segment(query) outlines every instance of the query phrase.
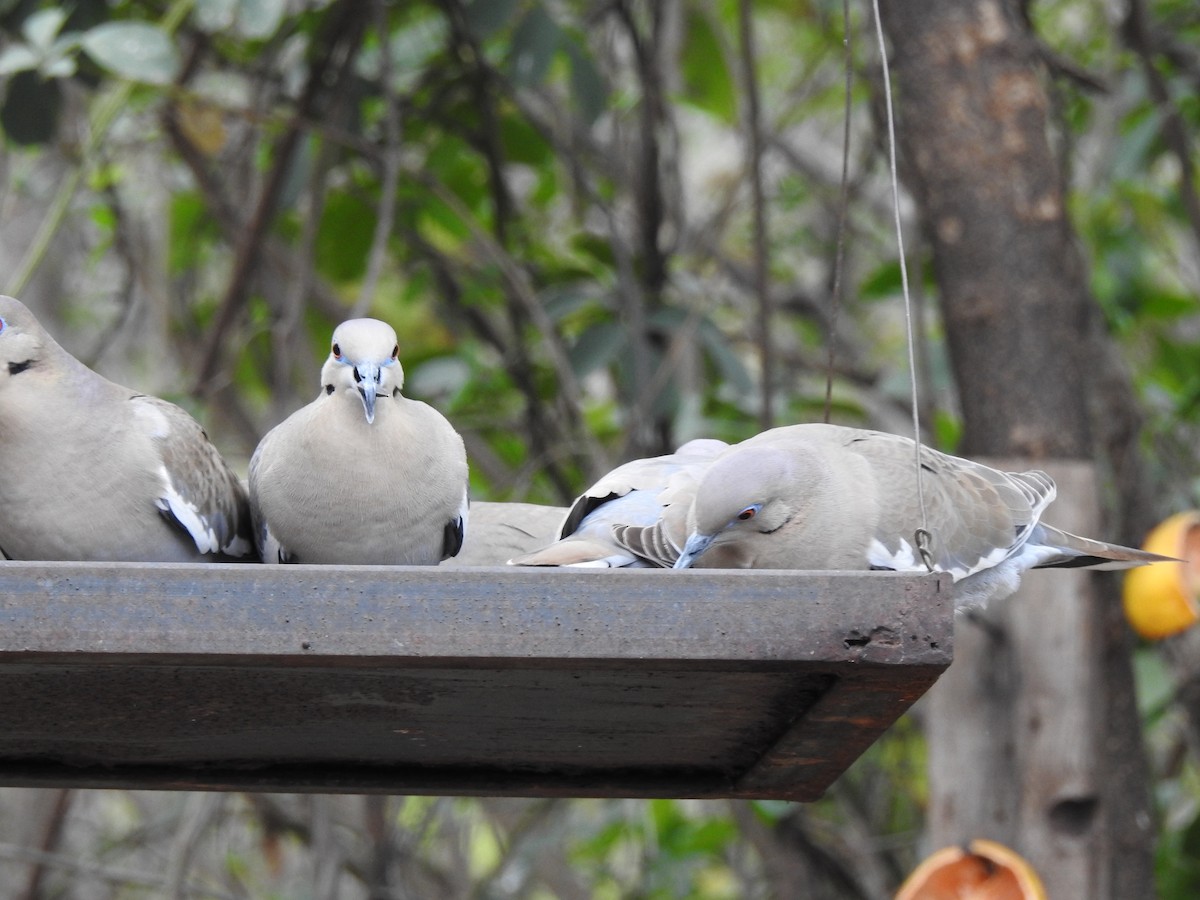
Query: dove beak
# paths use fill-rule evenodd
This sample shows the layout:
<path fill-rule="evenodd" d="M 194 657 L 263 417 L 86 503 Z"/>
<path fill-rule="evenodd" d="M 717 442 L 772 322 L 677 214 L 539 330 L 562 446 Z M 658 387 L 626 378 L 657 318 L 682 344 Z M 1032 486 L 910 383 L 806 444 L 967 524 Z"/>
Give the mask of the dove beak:
<path fill-rule="evenodd" d="M 374 363 L 364 363 L 354 367 L 354 374 L 357 384 L 357 388 L 363 403 L 365 415 L 368 424 L 373 424 L 376 404 L 381 378 L 381 367 Z"/>
<path fill-rule="evenodd" d="M 715 536 L 696 533 L 692 533 L 686 541 L 683 551 L 674 564 L 672 568 L 679 569 L 691 567 L 694 562 L 713 542 Z"/>

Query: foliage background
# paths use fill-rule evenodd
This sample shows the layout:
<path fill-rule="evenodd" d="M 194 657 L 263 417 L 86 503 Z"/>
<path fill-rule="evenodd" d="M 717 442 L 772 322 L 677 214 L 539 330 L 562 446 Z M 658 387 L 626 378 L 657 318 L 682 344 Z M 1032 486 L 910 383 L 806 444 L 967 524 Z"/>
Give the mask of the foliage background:
<path fill-rule="evenodd" d="M 845 34 L 841 5 L 827 2 L 503 0 L 384 3 L 214 0 L 53 4 L 1 1 L 0 282 L 29 303 L 75 355 L 114 378 L 185 404 L 238 466 L 269 427 L 312 397 L 330 329 L 345 317 L 369 313 L 397 325 L 409 393 L 439 406 L 465 436 L 475 498 L 561 503 L 614 463 L 703 435 L 737 440 L 771 424 L 820 419 L 830 365 L 834 420 L 908 433 L 908 386 L 879 69 L 869 5 L 854 2 Z M 93 897 L 718 897 L 888 895 L 923 853 L 924 765 L 918 712 L 892 730 L 818 804 L 490 800 L 5 791 L 0 867 L 12 896 Z M 1050 1 L 1013 5 L 1037 36 L 1074 223 L 1091 267 L 1092 289 L 1123 351 L 1146 414 L 1143 453 L 1168 509 L 1195 506 L 1200 385 L 1200 223 L 1194 135 L 1200 119 L 1200 11 L 1186 0 Z M 1171 656 L 1146 646 L 1135 658 L 1156 785 L 1159 895 L 1184 898 L 1200 892 L 1200 813 L 1195 728 L 1176 699 L 1181 675 Z M 953 451 L 962 427 L 938 318 L 929 253 L 904 202 L 926 439 Z M 848 137 L 843 276 L 837 273 L 844 126 Z M 844 52 L 849 55 L 853 85 L 846 119 Z"/>

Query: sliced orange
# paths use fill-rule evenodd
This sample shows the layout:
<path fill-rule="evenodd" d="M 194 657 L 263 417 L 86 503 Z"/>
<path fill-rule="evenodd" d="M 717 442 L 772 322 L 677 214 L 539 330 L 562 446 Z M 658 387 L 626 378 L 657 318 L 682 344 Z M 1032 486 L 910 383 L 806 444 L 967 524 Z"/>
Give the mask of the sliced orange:
<path fill-rule="evenodd" d="M 1196 600 L 1200 577 L 1200 512 L 1188 511 L 1172 516 L 1154 528 L 1146 538 L 1143 549 L 1184 560 L 1182 564 L 1159 564 L 1140 567 L 1125 574 L 1123 600 L 1126 617 L 1136 632 L 1146 639 L 1159 639 L 1181 632 L 1196 622 L 1200 615 Z"/>
<path fill-rule="evenodd" d="M 954 846 L 941 849 L 924 860 L 908 877 L 896 895 L 895 900 L 1048 900 L 1043 884 L 1031 865 L 1015 852 L 1003 845 L 989 840 L 976 839 L 964 847 Z"/>

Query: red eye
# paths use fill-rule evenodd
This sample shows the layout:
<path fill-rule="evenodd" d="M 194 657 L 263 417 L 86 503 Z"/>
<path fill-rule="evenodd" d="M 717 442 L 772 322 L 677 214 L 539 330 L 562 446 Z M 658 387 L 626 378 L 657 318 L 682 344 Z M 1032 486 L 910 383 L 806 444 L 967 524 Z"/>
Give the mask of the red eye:
<path fill-rule="evenodd" d="M 756 507 L 748 507 L 739 513 L 736 518 L 739 520 L 745 521 L 751 519 L 756 515 L 757 511 Z"/>
<path fill-rule="evenodd" d="M 332 355 L 336 358 L 340 359 L 342 355 L 339 345 L 337 342 L 332 344 Z"/>

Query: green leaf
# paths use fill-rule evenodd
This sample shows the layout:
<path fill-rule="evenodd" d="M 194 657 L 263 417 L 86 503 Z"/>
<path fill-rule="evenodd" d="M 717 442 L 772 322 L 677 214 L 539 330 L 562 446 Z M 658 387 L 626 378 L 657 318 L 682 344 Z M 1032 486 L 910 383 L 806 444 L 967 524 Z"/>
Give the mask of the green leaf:
<path fill-rule="evenodd" d="M 392 90 L 401 93 L 409 90 L 429 65 L 431 60 L 445 47 L 448 26 L 444 17 L 429 15 L 417 19 L 400 27 L 393 32 L 387 44 L 392 59 Z M 369 76 L 373 79 L 379 79 L 379 67 L 377 59 Z M 364 50 L 363 57 L 368 59 L 368 53 Z"/>
<path fill-rule="evenodd" d="M 681 62 L 681 70 L 684 86 L 684 96 L 687 101 L 731 125 L 737 125 L 737 95 L 733 79 L 726 65 L 719 40 L 708 18 L 701 9 L 690 8 L 687 19 L 687 37 Z"/>
<path fill-rule="evenodd" d="M 490 36 L 510 21 L 519 3 L 519 0 L 474 0 L 464 9 L 464 18 L 469 29 L 477 37 L 482 39 Z"/>
<path fill-rule="evenodd" d="M 152 84 L 167 85 L 173 80 L 180 67 L 180 59 L 177 49 L 169 36 L 163 29 L 147 23 L 128 21 L 114 21 L 97 26 L 86 32 L 82 39 L 82 47 L 96 63 L 110 72 L 121 77 Z"/>
<path fill-rule="evenodd" d="M 40 58 L 29 47 L 23 44 L 14 44 L 5 48 L 0 54 L 0 76 L 38 68 Z"/>
<path fill-rule="evenodd" d="M 238 12 L 239 0 L 196 0 L 193 12 L 193 20 L 195 25 L 206 33 L 215 33 L 227 30 L 233 25 Z"/>
<path fill-rule="evenodd" d="M 240 0 L 237 11 L 236 32 L 248 40 L 265 40 L 275 34 L 287 10 L 286 0 Z"/>
<path fill-rule="evenodd" d="M 1137 113 L 1131 115 L 1127 120 L 1128 124 L 1118 142 L 1112 165 L 1112 178 L 1117 181 L 1134 180 L 1141 178 L 1150 158 L 1152 149 L 1161 133 L 1162 115 L 1157 109 L 1147 107 Z"/>
<path fill-rule="evenodd" d="M 525 117 L 510 115 L 503 118 L 500 124 L 501 136 L 505 158 L 510 162 L 527 164 L 532 167 L 538 167 L 551 161 L 554 153 L 541 134 Z"/>
<path fill-rule="evenodd" d="M 584 331 L 569 352 L 572 368 L 578 377 L 583 377 L 598 369 L 611 363 L 626 346 L 628 339 L 623 329 L 611 321 L 603 321 L 590 327 Z"/>
<path fill-rule="evenodd" d="M 67 13 L 63 8 L 51 7 L 34 13 L 27 18 L 22 26 L 22 32 L 29 44 L 45 52 L 50 48 L 67 18 Z"/>
<path fill-rule="evenodd" d="M 514 31 L 512 38 L 512 49 L 509 61 L 510 74 L 515 84 L 528 87 L 539 84 L 543 81 L 552 61 L 562 44 L 562 31 L 541 5 L 535 5 L 524 17 Z"/>
<path fill-rule="evenodd" d="M 935 411 L 933 426 L 936 447 L 942 451 L 951 453 L 955 453 L 962 438 L 963 430 L 963 423 L 959 418 L 944 410 Z"/>
<path fill-rule="evenodd" d="M 317 271 L 334 282 L 348 282 L 363 277 L 375 227 L 376 212 L 358 196 L 336 191 L 327 198 L 318 233 L 315 249 L 315 263 Z"/>
<path fill-rule="evenodd" d="M 606 108 L 608 103 L 608 88 L 591 55 L 578 43 L 573 39 L 566 39 L 564 44 L 571 66 L 570 72 L 571 98 L 583 119 L 590 124 L 594 122 Z"/>
<path fill-rule="evenodd" d="M 1189 294 L 1167 290 L 1154 290 L 1147 286 L 1147 290 L 1141 295 L 1137 313 L 1143 316 L 1161 319 L 1175 319 L 1193 315 L 1199 310 L 1196 298 Z"/>
<path fill-rule="evenodd" d="M 858 295 L 862 300 L 875 300 L 889 298 L 901 292 L 902 288 L 902 279 L 900 266 L 898 260 L 890 259 L 878 265 L 864 277 L 859 286 Z"/>
<path fill-rule="evenodd" d="M 175 194 L 170 203 L 169 212 L 168 272 L 173 275 L 183 274 L 203 267 L 206 261 L 204 249 L 204 241 L 215 242 L 219 235 L 216 224 L 198 192 L 188 191 Z"/>

